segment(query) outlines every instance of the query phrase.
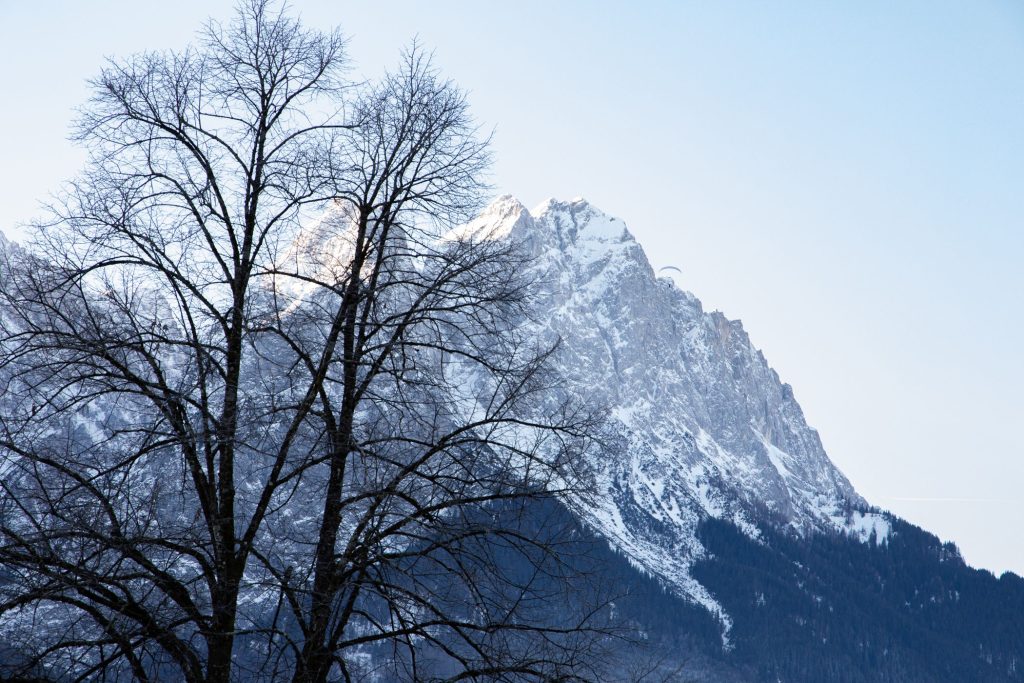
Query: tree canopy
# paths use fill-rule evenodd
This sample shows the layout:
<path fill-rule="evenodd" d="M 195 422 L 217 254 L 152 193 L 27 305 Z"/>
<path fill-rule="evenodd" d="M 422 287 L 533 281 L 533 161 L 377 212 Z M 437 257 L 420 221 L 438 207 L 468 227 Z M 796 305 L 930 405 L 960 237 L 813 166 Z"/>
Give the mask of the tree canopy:
<path fill-rule="evenodd" d="M 543 680 L 584 676 L 598 628 L 595 609 L 554 597 L 570 589 L 563 534 L 524 512 L 537 499 L 582 500 L 589 480 L 582 456 L 591 445 L 595 414 L 553 390 L 546 363 L 554 347 L 522 333 L 531 295 L 523 251 L 510 241 L 451 233 L 479 207 L 490 155 L 460 89 L 440 75 L 419 45 L 404 52 L 397 68 L 373 83 L 349 80 L 342 34 L 311 30 L 267 0 L 244 0 L 229 23 L 210 22 L 189 49 L 112 60 L 94 81 L 75 134 L 91 155 L 87 169 L 63 190 L 29 245 L 5 249 L 0 267 L 0 567 L 0 639 L 8 643 L 6 674 L 76 680 L 354 680 L 375 674 L 391 678 Z"/>

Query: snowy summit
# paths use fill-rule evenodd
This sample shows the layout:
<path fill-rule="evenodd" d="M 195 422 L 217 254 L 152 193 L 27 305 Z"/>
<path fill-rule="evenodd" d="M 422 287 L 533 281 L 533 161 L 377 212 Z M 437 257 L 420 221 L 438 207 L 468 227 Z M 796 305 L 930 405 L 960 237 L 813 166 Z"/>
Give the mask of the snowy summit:
<path fill-rule="evenodd" d="M 707 313 L 696 296 L 657 276 L 641 247 L 621 220 L 609 216 L 582 199 L 568 201 L 548 200 L 531 211 L 511 196 L 501 196 L 459 232 L 462 237 L 518 240 L 534 259 L 540 301 L 534 322 L 540 335 L 562 340 L 556 364 L 569 389 L 608 409 L 618 455 L 596 464 L 601 474 L 600 504 L 589 512 L 589 523 L 642 569 L 672 584 L 684 595 L 721 615 L 726 637 L 730 621 L 707 590 L 690 575 L 690 568 L 705 552 L 695 533 L 699 522 L 709 517 L 728 519 L 756 538 L 755 520 L 768 519 L 799 532 L 844 530 L 866 541 L 882 542 L 890 529 L 886 520 L 869 506 L 827 456 L 816 431 L 808 425 L 789 385 L 783 383 L 739 323 L 716 312 Z"/>

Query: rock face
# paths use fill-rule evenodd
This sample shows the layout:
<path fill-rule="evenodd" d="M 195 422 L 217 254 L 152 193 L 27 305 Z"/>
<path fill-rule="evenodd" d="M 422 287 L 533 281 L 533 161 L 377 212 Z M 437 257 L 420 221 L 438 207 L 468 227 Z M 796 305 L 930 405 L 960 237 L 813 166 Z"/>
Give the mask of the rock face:
<path fill-rule="evenodd" d="M 556 359 L 568 389 L 607 407 L 618 442 L 615 456 L 597 464 L 601 475 L 599 503 L 586 521 L 641 568 L 669 582 L 688 597 L 721 614 L 726 637 L 730 621 L 713 598 L 689 573 L 690 566 L 705 553 L 696 535 L 697 524 L 708 517 L 728 519 L 756 538 L 755 518 L 801 531 L 844 529 L 879 541 L 888 533 L 888 522 L 873 512 L 826 455 L 816 431 L 807 425 L 790 386 L 781 382 L 760 351 L 753 346 L 741 323 L 704 309 L 696 296 L 680 290 L 667 278 L 657 278 L 643 250 L 620 220 L 604 214 L 583 200 L 546 202 L 532 211 L 507 195 L 497 200 L 463 230 L 482 238 L 519 240 L 534 258 L 540 303 L 534 322 L 542 335 L 563 341 Z"/>
<path fill-rule="evenodd" d="M 879 543 L 889 532 L 889 522 L 872 511 L 825 454 L 816 431 L 808 426 L 789 385 L 783 384 L 738 322 L 729 320 L 718 312 L 705 312 L 700 301 L 665 278 L 657 278 L 643 250 L 620 220 L 606 215 L 582 200 L 548 201 L 532 211 L 508 196 L 497 199 L 476 219 L 451 236 L 516 241 L 533 257 L 536 303 L 526 334 L 562 342 L 554 360 L 565 391 L 609 410 L 609 446 L 594 464 L 599 476 L 596 502 L 582 511 L 586 523 L 641 570 L 667 583 L 679 596 L 697 602 L 719 616 L 726 645 L 732 620 L 717 600 L 692 574 L 691 568 L 708 554 L 698 538 L 698 525 L 710 518 L 727 519 L 755 540 L 759 533 L 755 522 L 790 528 L 799 533 L 842 530 Z M 314 251 L 335 253 L 341 247 L 325 244 Z M 14 248 L 0 237 L 0 256 Z"/>

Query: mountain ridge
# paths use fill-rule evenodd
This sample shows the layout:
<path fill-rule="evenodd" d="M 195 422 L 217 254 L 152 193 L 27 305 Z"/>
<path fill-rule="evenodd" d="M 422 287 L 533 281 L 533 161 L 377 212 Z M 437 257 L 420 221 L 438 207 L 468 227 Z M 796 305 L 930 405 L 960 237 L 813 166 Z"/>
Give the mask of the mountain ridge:
<path fill-rule="evenodd" d="M 604 213 L 582 198 L 566 202 L 550 198 L 531 211 L 511 195 L 502 195 L 457 233 L 460 238 L 516 240 L 533 260 L 538 296 L 532 334 L 562 342 L 554 363 L 572 390 L 606 406 L 621 458 L 597 464 L 601 491 L 598 505 L 587 512 L 587 522 L 642 569 L 663 578 L 687 598 L 703 605 L 722 620 L 724 642 L 728 643 L 729 618 L 713 596 L 690 573 L 692 565 L 707 555 L 697 536 L 697 525 L 706 518 L 726 519 L 756 539 L 758 518 L 768 517 L 798 533 L 840 530 L 876 544 L 886 541 L 890 522 L 864 500 L 827 456 L 816 431 L 807 424 L 791 386 L 784 384 L 738 321 L 729 319 L 718 311 L 706 312 L 698 297 L 677 287 L 669 278 L 658 278 L 643 249 L 622 221 Z"/>
<path fill-rule="evenodd" d="M 518 322 L 517 338 L 557 349 L 549 358 L 556 381 L 552 405 L 568 397 L 607 408 L 600 446 L 589 458 L 598 483 L 586 505 L 547 500 L 525 518 L 568 530 L 580 552 L 566 554 L 565 563 L 581 562 L 581 576 L 597 567 L 616 598 L 608 617 L 640 642 L 611 645 L 610 678 L 621 679 L 649 665 L 665 680 L 716 681 L 1015 681 L 1024 655 L 1024 581 L 1009 572 L 999 578 L 967 566 L 953 545 L 869 504 L 830 460 L 815 429 L 808 425 L 791 386 L 782 381 L 739 321 L 705 309 L 699 298 L 657 274 L 626 225 L 582 200 L 547 200 L 531 211 L 513 197 L 502 196 L 470 222 L 439 237 L 443 240 L 506 240 L 525 252 L 525 281 L 532 282 L 531 313 Z M 321 223 L 300 234 L 288 256 L 298 269 L 344 268 L 348 243 L 343 225 Z M 118 412 L 100 400 L 94 409 L 78 411 L 67 427 L 67 435 L 88 444 L 102 440 Z M 473 410 L 474 378 L 450 362 L 453 406 L 451 410 Z M 316 303 L 303 288 L 294 291 L 288 312 Z M 569 589 L 554 610 L 571 609 L 578 596 Z M 0 255 L 21 256 L 17 243 L 0 241 Z M 0 664 L 21 655 L 0 645 Z M 367 658 L 388 657 L 384 651 L 366 651 Z M 324 216 L 345 222 L 343 212 Z M 296 502 L 299 518 L 306 502 Z"/>

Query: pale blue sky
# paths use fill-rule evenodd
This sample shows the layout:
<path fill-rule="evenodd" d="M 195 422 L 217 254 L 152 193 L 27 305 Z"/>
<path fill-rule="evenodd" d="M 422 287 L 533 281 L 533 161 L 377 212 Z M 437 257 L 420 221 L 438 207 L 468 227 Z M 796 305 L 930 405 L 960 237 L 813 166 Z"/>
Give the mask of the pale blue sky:
<path fill-rule="evenodd" d="M 478 120 L 496 128 L 495 187 L 533 205 L 545 198 L 582 196 L 628 223 L 656 264 L 681 267 L 680 283 L 712 307 L 743 320 L 754 341 L 795 392 L 831 456 L 867 498 L 958 544 L 971 564 L 1024 572 L 1024 4 L 1013 0 L 865 2 L 392 2 L 297 0 L 292 5 L 314 26 L 340 25 L 349 36 L 357 73 L 376 74 L 414 34 L 435 50 L 438 64 L 469 91 Z M 231 2 L 109 0 L 29 2 L 0 0 L 0 226 L 4 231 L 34 215 L 37 201 L 75 171 L 82 157 L 64 140 L 73 108 L 85 98 L 84 79 L 97 72 L 104 56 L 183 45 L 207 14 L 228 15 Z"/>

